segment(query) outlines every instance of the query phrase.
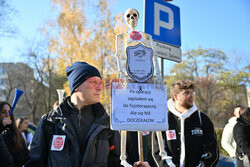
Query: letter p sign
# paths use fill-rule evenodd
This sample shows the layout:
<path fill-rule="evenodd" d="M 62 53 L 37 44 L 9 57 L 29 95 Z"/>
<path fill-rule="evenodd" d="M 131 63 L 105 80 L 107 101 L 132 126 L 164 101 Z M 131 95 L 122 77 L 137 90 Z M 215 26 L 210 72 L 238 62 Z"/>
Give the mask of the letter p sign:
<path fill-rule="evenodd" d="M 156 35 L 160 35 L 160 27 L 162 27 L 170 30 L 174 28 L 174 20 L 173 11 L 168 7 L 162 5 L 158 3 L 154 2 L 154 34 Z M 161 11 L 167 13 L 168 13 L 168 22 L 162 21 L 160 19 L 160 13 Z"/>
<path fill-rule="evenodd" d="M 170 3 L 166 2 L 162 0 L 144 0 L 145 4 L 144 21 L 144 32 L 151 35 L 153 40 L 164 43 L 165 44 L 169 44 L 174 46 L 179 47 L 181 46 L 180 27 L 180 8 Z"/>

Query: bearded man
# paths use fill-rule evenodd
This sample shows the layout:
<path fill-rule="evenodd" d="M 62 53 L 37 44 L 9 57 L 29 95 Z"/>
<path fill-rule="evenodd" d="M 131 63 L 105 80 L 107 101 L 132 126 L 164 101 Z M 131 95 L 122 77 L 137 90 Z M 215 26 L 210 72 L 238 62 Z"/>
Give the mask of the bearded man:
<path fill-rule="evenodd" d="M 165 144 L 165 148 L 168 158 L 167 160 L 162 160 L 159 154 L 159 148 L 157 142 L 157 136 L 158 135 L 154 134 L 153 141 L 153 155 L 158 165 L 158 166 L 183 167 L 189 167 L 204 166 L 215 167 L 217 163 L 219 156 L 218 146 L 217 139 L 213 124 L 207 115 L 199 111 L 194 103 L 195 89 L 193 82 L 186 80 L 181 80 L 183 81 L 178 81 L 172 84 L 171 89 L 171 96 L 172 98 L 168 100 L 168 118 L 169 128 L 166 132 L 162 132 L 163 138 Z"/>

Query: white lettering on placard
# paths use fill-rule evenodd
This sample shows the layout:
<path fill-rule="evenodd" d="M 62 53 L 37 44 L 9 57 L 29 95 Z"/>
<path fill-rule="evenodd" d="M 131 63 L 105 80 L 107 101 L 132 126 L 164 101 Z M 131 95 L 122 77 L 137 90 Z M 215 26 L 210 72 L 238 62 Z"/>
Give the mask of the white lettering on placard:
<path fill-rule="evenodd" d="M 167 7 L 155 2 L 154 5 L 154 34 L 159 36 L 160 34 L 160 27 L 162 27 L 170 30 L 174 28 L 174 19 L 173 10 L 172 12 L 171 8 Z M 168 13 L 168 21 L 170 22 L 161 21 L 160 18 L 160 11 Z"/>

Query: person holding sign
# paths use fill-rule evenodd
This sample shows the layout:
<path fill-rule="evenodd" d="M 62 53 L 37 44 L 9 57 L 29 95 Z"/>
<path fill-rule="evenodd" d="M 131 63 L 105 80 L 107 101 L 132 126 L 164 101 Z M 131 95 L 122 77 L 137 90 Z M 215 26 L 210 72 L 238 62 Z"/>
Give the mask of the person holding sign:
<path fill-rule="evenodd" d="M 60 166 L 72 166 L 76 167 L 99 166 L 108 166 L 113 167 L 120 166 L 120 162 L 119 158 L 120 154 L 120 137 L 118 132 L 110 130 L 109 117 L 101 103 L 99 103 L 101 91 L 102 91 L 102 79 L 98 70 L 93 66 L 85 62 L 76 62 L 66 68 L 66 73 L 68 78 L 71 95 L 63 100 L 63 101 L 57 108 L 46 114 L 42 117 L 33 138 L 30 149 L 30 161 L 28 166 L 49 166 L 53 167 Z"/>
<path fill-rule="evenodd" d="M 66 73 L 68 78 L 71 95 L 66 98 L 60 103 L 58 107 L 46 114 L 42 117 L 35 133 L 30 148 L 30 160 L 27 166 L 42 167 L 46 166 L 53 167 L 61 166 L 72 167 L 120 167 L 120 136 L 118 131 L 112 131 L 110 128 L 110 119 L 103 106 L 99 101 L 102 88 L 102 79 L 98 70 L 93 66 L 85 62 L 76 62 L 66 68 Z M 146 162 L 136 164 L 133 166 L 143 166 L 148 167 Z"/>
<path fill-rule="evenodd" d="M 199 111 L 196 106 L 194 102 L 195 91 L 193 82 L 186 80 L 181 80 L 183 81 L 178 81 L 172 84 L 171 89 L 171 98 L 168 102 L 168 121 L 169 127 L 167 131 L 162 133 L 163 138 L 165 142 L 165 147 L 168 158 L 167 160 L 162 160 L 159 154 L 159 149 L 157 141 L 157 135 L 153 134 L 153 139 L 152 143 L 153 155 L 159 166 L 167 166 L 173 167 L 177 166 L 184 167 L 189 167 L 204 166 L 215 167 L 217 163 L 219 156 L 217 138 L 215 133 L 213 124 L 207 115 Z"/>

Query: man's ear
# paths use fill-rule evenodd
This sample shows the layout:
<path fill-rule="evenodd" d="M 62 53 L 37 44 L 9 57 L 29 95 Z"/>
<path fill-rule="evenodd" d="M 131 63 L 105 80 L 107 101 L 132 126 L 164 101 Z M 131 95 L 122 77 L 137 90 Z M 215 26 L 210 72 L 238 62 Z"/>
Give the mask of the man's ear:
<path fill-rule="evenodd" d="M 176 101 L 178 99 L 177 94 L 173 93 L 172 96 L 173 100 Z"/>

